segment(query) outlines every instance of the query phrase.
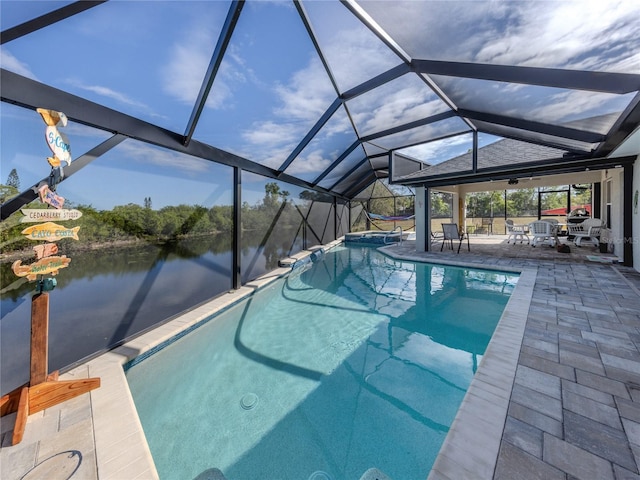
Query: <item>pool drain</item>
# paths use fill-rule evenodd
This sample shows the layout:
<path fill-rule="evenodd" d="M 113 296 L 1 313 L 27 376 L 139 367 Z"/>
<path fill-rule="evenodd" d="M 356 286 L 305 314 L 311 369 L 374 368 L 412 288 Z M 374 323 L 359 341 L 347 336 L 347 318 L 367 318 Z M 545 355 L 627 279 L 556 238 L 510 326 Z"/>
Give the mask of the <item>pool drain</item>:
<path fill-rule="evenodd" d="M 253 409 L 256 405 L 258 401 L 258 398 L 256 394 L 253 393 L 249 393 L 244 395 L 241 399 L 240 403 L 242 408 L 246 410 L 248 410 Z"/>

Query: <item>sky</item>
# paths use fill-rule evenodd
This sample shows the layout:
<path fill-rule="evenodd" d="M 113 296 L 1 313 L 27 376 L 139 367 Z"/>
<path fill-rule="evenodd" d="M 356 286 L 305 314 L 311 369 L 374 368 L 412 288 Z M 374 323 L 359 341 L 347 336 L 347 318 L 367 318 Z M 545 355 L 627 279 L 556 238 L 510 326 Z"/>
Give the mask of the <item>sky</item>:
<path fill-rule="evenodd" d="M 279 168 L 339 94 L 400 64 L 404 58 L 429 59 L 633 73 L 640 72 L 640 10 L 633 1 L 564 1 L 560 2 L 538 1 L 393 1 L 393 8 L 383 2 L 366 2 L 361 5 L 402 48 L 394 53 L 338 1 L 314 1 L 301 3 L 334 79 L 334 86 L 292 2 L 250 0 L 244 7 L 193 138 L 267 166 Z M 228 1 L 199 2 L 114 0 L 0 46 L 1 67 L 179 133 L 184 133 L 229 7 Z M 149 195 L 158 209 L 166 204 L 229 200 L 216 185 L 229 182 L 231 169 L 128 140 L 59 187 L 70 195 L 104 209 L 131 202 L 140 204 Z M 449 105 L 412 72 L 351 100 L 337 110 L 314 139 L 286 169 L 286 173 L 311 182 L 358 138 L 447 111 Z M 547 120 L 559 124 L 624 110 L 632 96 L 616 95 L 457 78 L 433 76 L 436 87 L 447 91 L 454 104 L 477 110 L 504 113 L 518 118 Z M 24 187 L 48 175 L 47 147 L 43 139 L 44 124 L 37 113 L 3 103 L 0 107 L 2 168 L 0 181 L 5 181 L 11 168 L 17 168 Z M 468 151 L 470 135 L 458 135 L 430 144 L 423 141 L 470 130 L 468 125 L 456 118 L 371 141 L 387 149 L 411 145 L 405 154 L 435 164 Z M 1 1 L 1 30 L 69 2 Z M 71 123 L 64 129 L 76 157 L 108 138 L 108 133 Z M 246 190 L 249 203 L 260 201 L 265 183 L 252 176 Z M 480 140 L 485 144 L 499 139 L 483 133 Z M 348 161 L 355 165 L 362 159 L 353 154 Z"/>

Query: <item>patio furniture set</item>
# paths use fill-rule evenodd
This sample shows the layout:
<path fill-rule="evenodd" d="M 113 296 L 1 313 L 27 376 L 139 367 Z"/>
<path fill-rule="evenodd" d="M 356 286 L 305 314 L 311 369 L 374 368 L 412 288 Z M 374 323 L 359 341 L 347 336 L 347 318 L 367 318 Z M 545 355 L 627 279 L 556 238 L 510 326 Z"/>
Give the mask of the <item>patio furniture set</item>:
<path fill-rule="evenodd" d="M 603 224 L 600 219 L 593 218 L 589 218 L 580 223 L 575 223 L 561 224 L 556 219 L 548 220 L 540 220 L 532 222 L 526 225 L 515 224 L 512 220 L 507 220 L 506 225 L 508 237 L 507 244 L 513 239 L 515 245 L 518 240 L 522 243 L 525 239 L 534 247 L 540 244 L 548 243 L 550 246 L 554 246 L 558 243 L 560 243 L 559 236 L 562 230 L 566 227 L 567 231 L 566 237 L 574 242 L 575 246 L 581 247 L 584 240 L 591 242 L 594 247 L 598 247 L 600 243 L 600 237 Z"/>
<path fill-rule="evenodd" d="M 513 239 L 514 244 L 519 240 L 521 244 L 525 239 L 533 248 L 540 244 L 547 244 L 551 247 L 561 243 L 560 236 L 566 226 L 567 232 L 565 237 L 564 233 L 561 237 L 572 240 L 577 247 L 581 247 L 583 240 L 589 241 L 595 247 L 599 247 L 601 231 L 604 223 L 599 219 L 589 218 L 580 223 L 571 223 L 563 224 L 554 219 L 534 221 L 528 224 L 515 224 L 512 219 L 506 220 L 507 236 L 507 244 Z M 441 252 L 447 244 L 453 251 L 454 247 L 454 241 L 458 242 L 457 254 L 459 253 L 464 239 L 470 252 L 469 234 L 458 227 L 458 223 L 442 223 L 442 232 L 431 232 L 431 242 L 441 241 Z"/>

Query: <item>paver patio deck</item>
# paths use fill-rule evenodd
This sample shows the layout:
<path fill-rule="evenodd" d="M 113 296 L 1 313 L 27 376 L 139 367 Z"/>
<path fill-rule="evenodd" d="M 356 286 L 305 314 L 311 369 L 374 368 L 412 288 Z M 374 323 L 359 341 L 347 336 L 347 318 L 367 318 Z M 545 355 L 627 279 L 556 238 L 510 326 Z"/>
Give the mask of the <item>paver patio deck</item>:
<path fill-rule="evenodd" d="M 507 245 L 505 235 L 480 236 L 471 237 L 471 253 L 464 246 L 459 255 L 450 250 L 416 253 L 414 241 L 386 248 L 395 256 L 492 268 L 514 269 L 525 272 L 521 291 L 529 291 L 529 297 L 510 304 L 510 321 L 502 320 L 490 345 L 430 475 L 430 479 L 627 479 L 639 479 L 640 437 L 640 274 L 630 268 L 588 261 L 585 255 L 597 253 L 591 248 L 573 248 L 568 255 L 547 247 L 533 248 L 525 244 Z M 101 376 L 102 388 L 29 417 L 23 441 L 17 446 L 10 446 L 15 414 L 2 418 L 0 463 L 0 477 L 4 480 L 24 478 L 48 478 L 111 479 L 158 478 L 120 365 L 150 348 L 152 343 L 175 334 L 177 329 L 192 325 L 215 308 L 249 293 L 261 283 L 252 283 L 189 314 L 63 375 L 75 378 Z"/>

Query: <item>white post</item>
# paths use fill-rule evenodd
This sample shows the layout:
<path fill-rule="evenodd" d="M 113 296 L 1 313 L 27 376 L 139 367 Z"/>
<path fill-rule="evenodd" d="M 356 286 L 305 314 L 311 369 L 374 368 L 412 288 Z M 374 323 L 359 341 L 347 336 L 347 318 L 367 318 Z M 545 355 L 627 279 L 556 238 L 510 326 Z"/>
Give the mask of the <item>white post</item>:
<path fill-rule="evenodd" d="M 427 194 L 428 190 L 424 187 L 417 187 L 415 193 L 415 211 L 416 233 L 416 252 L 422 252 L 427 251 L 429 244 L 426 242 L 430 235 L 427 211 L 428 213 L 428 198 Z"/>

